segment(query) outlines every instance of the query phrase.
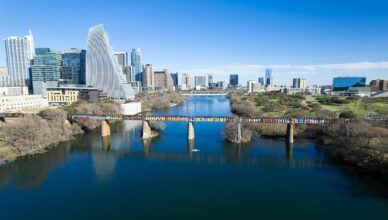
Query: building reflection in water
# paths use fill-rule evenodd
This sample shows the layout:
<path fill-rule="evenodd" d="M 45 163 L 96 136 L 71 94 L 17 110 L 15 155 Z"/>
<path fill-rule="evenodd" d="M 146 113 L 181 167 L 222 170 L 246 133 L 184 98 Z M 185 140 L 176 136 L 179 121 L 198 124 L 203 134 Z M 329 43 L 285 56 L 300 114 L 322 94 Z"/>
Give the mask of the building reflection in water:
<path fill-rule="evenodd" d="M 101 137 L 102 145 L 102 149 L 104 152 L 108 152 L 110 149 L 111 140 L 111 136 L 104 136 L 106 137 Z"/>
<path fill-rule="evenodd" d="M 289 165 L 292 165 L 293 157 L 293 144 L 291 143 L 286 143 L 286 148 L 285 146 L 286 154 L 286 159 Z"/>
<path fill-rule="evenodd" d="M 193 155 L 193 150 L 195 149 L 194 146 L 194 142 L 195 144 L 194 140 L 188 140 L 187 151 L 188 154 L 187 154 L 190 160 L 192 159 Z"/>

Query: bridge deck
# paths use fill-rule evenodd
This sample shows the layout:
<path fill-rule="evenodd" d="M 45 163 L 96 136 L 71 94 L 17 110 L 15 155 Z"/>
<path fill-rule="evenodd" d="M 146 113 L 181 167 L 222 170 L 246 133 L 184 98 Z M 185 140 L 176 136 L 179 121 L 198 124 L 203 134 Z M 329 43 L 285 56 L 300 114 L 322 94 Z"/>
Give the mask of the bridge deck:
<path fill-rule="evenodd" d="M 83 119 L 106 120 L 125 120 L 160 121 L 166 121 L 189 122 L 218 122 L 220 123 L 238 121 L 236 122 L 259 123 L 284 124 L 327 124 L 336 123 L 344 121 L 352 122 L 357 120 L 342 119 L 334 118 L 296 118 L 274 117 L 258 117 L 252 118 L 244 117 L 222 116 L 143 116 L 139 115 L 131 116 L 128 115 L 110 116 L 80 115 L 73 115 L 72 118 L 75 119 Z M 388 123 L 388 119 L 370 119 L 375 122 Z"/>

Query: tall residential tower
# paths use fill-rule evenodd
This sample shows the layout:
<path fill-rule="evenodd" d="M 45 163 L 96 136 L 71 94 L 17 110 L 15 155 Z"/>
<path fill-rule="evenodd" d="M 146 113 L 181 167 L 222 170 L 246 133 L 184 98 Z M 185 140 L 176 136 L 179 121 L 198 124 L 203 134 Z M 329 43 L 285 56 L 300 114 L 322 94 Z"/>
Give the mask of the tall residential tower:
<path fill-rule="evenodd" d="M 25 86 L 28 82 L 29 74 L 29 70 L 31 61 L 35 55 L 35 51 L 34 42 L 33 36 L 30 30 L 28 35 L 24 36 L 12 36 L 5 39 L 6 61 L 7 62 L 8 76 L 7 82 L 8 86 Z"/>

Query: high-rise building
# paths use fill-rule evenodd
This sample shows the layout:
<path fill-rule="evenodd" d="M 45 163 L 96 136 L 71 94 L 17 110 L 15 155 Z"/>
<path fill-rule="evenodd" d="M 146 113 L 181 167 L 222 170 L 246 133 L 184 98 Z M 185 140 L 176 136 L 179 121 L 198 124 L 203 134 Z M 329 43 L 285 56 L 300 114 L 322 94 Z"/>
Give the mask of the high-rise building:
<path fill-rule="evenodd" d="M 153 90 L 155 85 L 155 81 L 154 72 L 151 64 L 146 64 L 143 69 L 142 74 L 142 86 L 147 90 Z"/>
<path fill-rule="evenodd" d="M 211 83 L 213 83 L 213 74 L 211 73 L 209 74 L 208 75 L 208 81 L 209 85 Z"/>
<path fill-rule="evenodd" d="M 86 56 L 86 50 L 83 50 L 73 48 L 69 50 L 65 50 L 62 56 L 63 60 L 62 59 L 61 78 L 66 84 L 85 84 L 86 82 L 85 74 Z"/>
<path fill-rule="evenodd" d="M 173 91 L 174 89 L 173 81 L 170 74 L 167 69 L 162 70 L 164 71 L 154 71 L 154 85 L 156 89 L 162 90 L 166 90 Z"/>
<path fill-rule="evenodd" d="M 53 87 L 57 86 L 60 79 L 61 74 L 62 56 L 61 52 L 53 49 L 47 48 L 36 48 L 35 55 L 31 63 L 31 78 L 33 93 L 34 94 L 46 96 L 47 91 L 46 90 L 47 87 Z"/>
<path fill-rule="evenodd" d="M 133 67 L 131 66 L 122 66 L 123 73 L 126 77 L 127 83 L 134 82 L 135 80 L 135 78 L 133 72 Z"/>
<path fill-rule="evenodd" d="M 173 85 L 177 88 L 177 87 L 179 83 L 178 77 L 178 73 L 170 73 L 170 75 L 173 81 Z"/>
<path fill-rule="evenodd" d="M 114 56 L 112 48 L 109 42 L 108 36 L 104 29 L 103 25 L 99 24 L 90 28 L 88 36 L 86 56 L 86 84 L 103 91 L 109 98 L 130 100 L 128 99 L 134 99 L 134 92 L 130 84 L 127 84 L 126 76 L 122 73 L 122 69 Z"/>
<path fill-rule="evenodd" d="M 301 78 L 294 78 L 293 81 L 293 85 L 292 87 L 294 88 L 305 89 L 307 86 L 306 80 Z"/>
<path fill-rule="evenodd" d="M 264 90 L 263 85 L 260 83 L 258 83 L 252 80 L 249 80 L 247 83 L 248 93 L 260 92 L 260 91 Z"/>
<path fill-rule="evenodd" d="M 365 87 L 366 81 L 366 77 L 336 77 L 334 78 L 333 79 L 333 90 L 336 91 L 344 91 L 348 89 L 350 88 L 348 87 Z"/>
<path fill-rule="evenodd" d="M 230 75 L 229 84 L 232 86 L 237 86 L 239 82 L 238 79 L 238 74 L 232 74 Z"/>
<path fill-rule="evenodd" d="M 189 90 L 193 88 L 193 78 L 189 75 L 185 73 L 182 73 L 181 81 L 180 85 L 180 89 L 183 90 Z"/>
<path fill-rule="evenodd" d="M 258 79 L 258 83 L 262 84 L 260 85 L 265 85 L 264 82 L 264 77 L 259 77 Z"/>
<path fill-rule="evenodd" d="M 117 60 L 119 65 L 124 66 L 128 66 L 128 53 L 126 52 L 115 52 L 114 54 Z"/>
<path fill-rule="evenodd" d="M 5 39 L 6 60 L 7 62 L 8 73 L 7 86 L 25 86 L 28 82 L 29 74 L 29 70 L 31 62 L 35 54 L 35 50 L 33 36 L 30 30 L 28 35 L 20 37 L 21 36 L 12 36 Z"/>
<path fill-rule="evenodd" d="M 143 70 L 142 57 L 140 48 L 135 48 L 137 49 L 133 49 L 131 53 L 131 64 L 133 68 L 133 71 L 135 78 L 136 81 L 142 82 L 142 72 Z"/>
<path fill-rule="evenodd" d="M 199 86 L 204 87 L 206 87 L 206 76 L 195 76 L 194 79 L 195 83 L 194 81 L 195 87 Z"/>
<path fill-rule="evenodd" d="M 273 86 L 272 70 L 273 69 L 266 69 L 265 72 L 265 85 L 268 86 Z"/>
<path fill-rule="evenodd" d="M 217 88 L 222 89 L 226 89 L 227 87 L 227 83 L 224 81 L 218 81 L 216 85 Z"/>

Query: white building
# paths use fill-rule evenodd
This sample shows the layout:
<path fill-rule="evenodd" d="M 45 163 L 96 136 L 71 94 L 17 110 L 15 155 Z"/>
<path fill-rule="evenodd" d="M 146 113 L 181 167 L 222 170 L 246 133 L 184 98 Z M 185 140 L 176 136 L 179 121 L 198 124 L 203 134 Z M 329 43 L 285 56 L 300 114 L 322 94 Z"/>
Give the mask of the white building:
<path fill-rule="evenodd" d="M 35 54 L 35 50 L 33 36 L 30 30 L 28 35 L 20 37 L 21 36 L 12 36 L 5 39 L 5 43 L 6 57 L 8 73 L 7 86 L 24 86 L 26 83 L 26 81 L 29 77 L 29 69 L 31 61 Z"/>
<path fill-rule="evenodd" d="M 264 92 L 265 90 L 264 91 L 264 86 L 260 83 L 256 82 L 252 80 L 249 80 L 247 83 L 248 93 Z"/>
<path fill-rule="evenodd" d="M 43 95 L 23 95 L 19 96 L 1 96 L 0 99 L 0 112 L 17 112 L 25 110 L 39 109 L 41 108 L 48 107 L 48 101 L 41 96 Z"/>
<path fill-rule="evenodd" d="M 306 94 L 317 95 L 321 95 L 322 93 L 322 88 L 318 87 L 313 87 L 311 88 L 284 88 L 282 92 L 289 95 L 298 94 Z"/>
<path fill-rule="evenodd" d="M 202 87 L 206 87 L 207 85 L 206 80 L 206 76 L 196 76 L 194 77 L 195 83 L 195 87 L 199 87 L 198 86 Z"/>
<path fill-rule="evenodd" d="M 28 87 L 24 86 L 20 87 L 0 87 L 0 96 L 13 96 L 24 95 L 28 95 Z"/>
<path fill-rule="evenodd" d="M 182 73 L 181 79 L 180 88 L 182 90 L 189 90 L 193 89 L 193 78 L 187 74 L 186 73 Z"/>
<path fill-rule="evenodd" d="M 108 98 L 130 100 L 134 99 L 135 94 L 130 84 L 127 83 L 126 76 L 123 74 L 122 69 L 117 60 L 109 43 L 108 35 L 104 30 L 103 24 L 99 24 L 90 28 L 89 30 L 86 55 L 86 83 L 88 86 L 92 86 L 106 93 Z"/>
<path fill-rule="evenodd" d="M 132 102 L 128 103 L 125 103 L 121 104 L 122 114 L 125 115 L 135 115 L 141 113 L 141 102 Z"/>

